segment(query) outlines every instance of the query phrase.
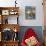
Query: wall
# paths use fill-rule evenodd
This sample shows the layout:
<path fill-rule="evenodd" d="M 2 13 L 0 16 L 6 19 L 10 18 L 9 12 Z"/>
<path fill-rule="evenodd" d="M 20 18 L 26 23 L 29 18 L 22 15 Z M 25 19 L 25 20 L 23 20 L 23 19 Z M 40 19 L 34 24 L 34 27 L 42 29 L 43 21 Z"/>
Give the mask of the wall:
<path fill-rule="evenodd" d="M 20 14 L 21 13 L 19 20 L 20 20 L 20 25 L 25 26 L 43 26 L 43 11 L 42 0 L 37 0 L 39 1 L 35 0 L 31 1 L 33 0 L 29 1 L 31 0 L 26 0 L 22 2 L 22 0 L 21 1 L 21 8 L 19 8 L 23 10 L 20 10 Z M 36 19 L 34 20 L 26 20 L 25 17 L 25 13 L 24 15 L 25 11 L 25 6 L 35 6 L 36 8 Z M 21 18 L 21 21 L 20 19 Z"/>
<path fill-rule="evenodd" d="M 42 21 L 44 20 L 43 17 L 44 19 L 43 13 L 43 9 L 42 2 L 44 1 L 40 0 L 32 0 L 34 1 L 30 0 L 32 1 L 28 0 L 17 0 L 17 2 L 18 4 L 16 5 L 20 7 L 19 14 L 20 12 L 19 16 L 20 14 L 19 19 L 19 24 L 22 26 L 43 26 L 44 22 Z M 25 17 L 25 6 L 35 6 L 36 8 L 36 19 L 34 20 L 26 20 Z M 6 6 L 5 7 L 15 6 L 15 5 L 14 1 L 16 0 L 8 0 L 10 1 L 6 0 L 0 0 L 0 6 L 2 7 Z"/>

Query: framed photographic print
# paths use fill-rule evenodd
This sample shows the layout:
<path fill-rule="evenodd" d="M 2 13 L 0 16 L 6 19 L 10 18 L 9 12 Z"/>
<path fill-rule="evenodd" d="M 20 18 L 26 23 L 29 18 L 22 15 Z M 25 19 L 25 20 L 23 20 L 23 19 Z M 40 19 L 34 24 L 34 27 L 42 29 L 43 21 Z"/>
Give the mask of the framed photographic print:
<path fill-rule="evenodd" d="M 25 9 L 25 15 L 26 19 L 35 19 L 36 17 L 36 8 L 33 6 L 26 6 Z"/>
<path fill-rule="evenodd" d="M 2 10 L 2 15 L 9 15 L 9 10 Z"/>

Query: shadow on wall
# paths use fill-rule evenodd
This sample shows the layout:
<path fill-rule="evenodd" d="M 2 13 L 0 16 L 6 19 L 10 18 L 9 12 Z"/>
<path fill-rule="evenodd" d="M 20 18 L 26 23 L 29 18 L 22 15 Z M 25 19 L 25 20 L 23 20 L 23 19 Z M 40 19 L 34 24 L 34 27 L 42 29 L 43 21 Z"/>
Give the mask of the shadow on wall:
<path fill-rule="evenodd" d="M 40 42 L 43 43 L 43 33 L 42 26 L 21 26 L 20 29 L 19 35 L 20 43 L 22 39 L 25 32 L 28 28 L 31 28 L 35 31 Z"/>

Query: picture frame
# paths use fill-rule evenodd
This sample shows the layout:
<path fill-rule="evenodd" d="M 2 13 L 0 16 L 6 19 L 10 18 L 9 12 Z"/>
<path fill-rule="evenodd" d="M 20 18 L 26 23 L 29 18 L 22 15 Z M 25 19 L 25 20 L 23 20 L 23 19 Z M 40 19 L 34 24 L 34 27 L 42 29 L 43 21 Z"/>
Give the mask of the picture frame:
<path fill-rule="evenodd" d="M 31 19 L 35 19 L 36 17 L 36 8 L 33 6 L 25 6 L 25 18 L 29 20 Z"/>
<path fill-rule="evenodd" d="M 9 10 L 2 10 L 2 15 L 9 15 Z"/>

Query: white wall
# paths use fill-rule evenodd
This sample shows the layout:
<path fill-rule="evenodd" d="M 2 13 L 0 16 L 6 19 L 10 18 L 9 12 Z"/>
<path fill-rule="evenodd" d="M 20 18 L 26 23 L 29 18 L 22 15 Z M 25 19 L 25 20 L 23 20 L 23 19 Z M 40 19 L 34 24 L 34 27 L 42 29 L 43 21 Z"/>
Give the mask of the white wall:
<path fill-rule="evenodd" d="M 19 8 L 23 10 L 20 10 L 21 15 L 20 16 L 21 20 L 20 21 L 21 24 L 19 25 L 21 25 L 24 26 L 22 25 L 26 26 L 24 25 L 29 26 L 43 26 L 43 11 L 42 0 L 32 0 L 34 1 L 30 0 L 25 0 L 23 1 L 21 0 L 21 4 L 20 2 L 21 8 Z M 25 11 L 25 6 L 35 6 L 36 8 L 36 19 L 34 20 L 26 20 L 25 17 L 25 13 L 24 15 Z"/>
<path fill-rule="evenodd" d="M 44 18 L 43 20 L 43 11 L 42 0 L 17 0 L 17 2 L 18 4 L 16 5 L 20 7 L 20 11 L 19 14 L 20 12 L 19 16 L 20 14 L 19 19 L 19 24 L 22 26 L 43 26 L 44 23 L 43 22 Z M 35 6 L 36 8 L 36 19 L 34 20 L 26 20 L 25 17 L 25 6 Z M 14 1 L 16 0 L 0 0 L 0 6 L 5 7 L 3 6 L 8 7 L 6 6 L 10 7 L 8 6 L 14 6 L 15 5 Z"/>

